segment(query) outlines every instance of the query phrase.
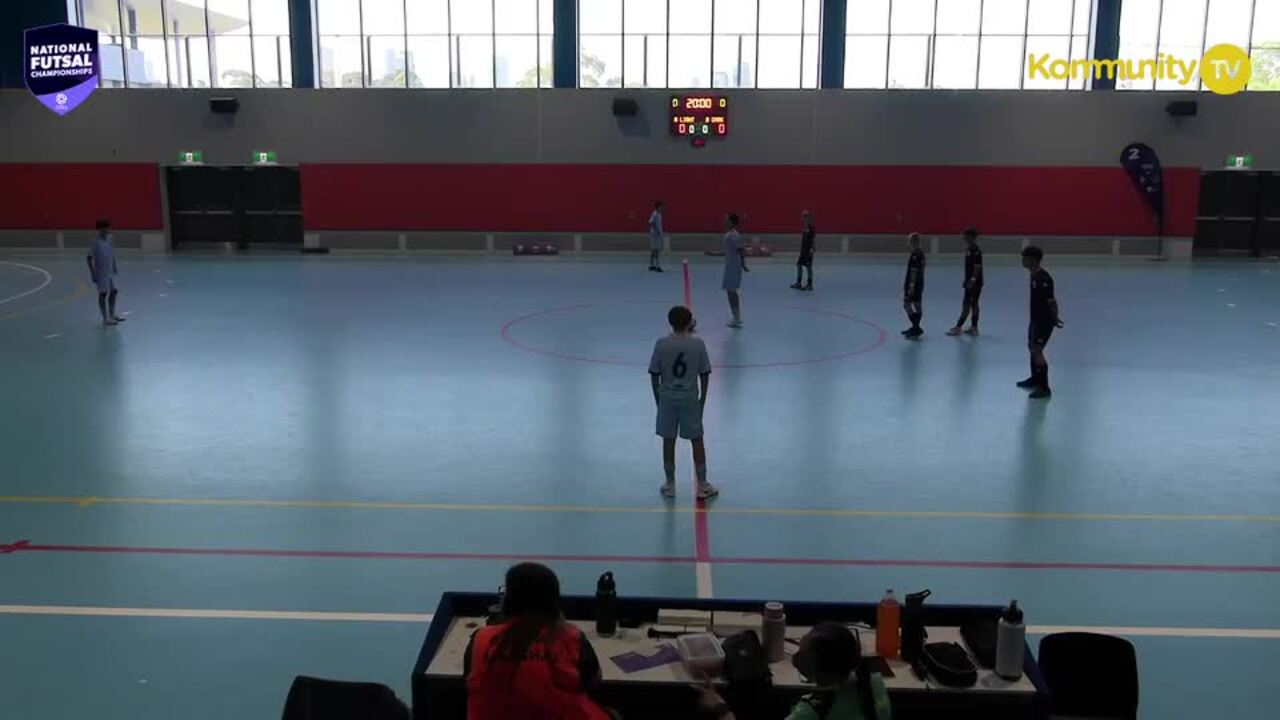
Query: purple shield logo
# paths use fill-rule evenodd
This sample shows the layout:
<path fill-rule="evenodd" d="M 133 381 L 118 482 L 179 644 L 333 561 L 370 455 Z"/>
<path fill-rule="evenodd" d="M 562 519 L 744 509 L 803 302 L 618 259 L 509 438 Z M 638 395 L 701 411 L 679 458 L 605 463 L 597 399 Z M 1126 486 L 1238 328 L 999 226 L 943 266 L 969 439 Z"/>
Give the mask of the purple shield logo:
<path fill-rule="evenodd" d="M 98 31 L 65 24 L 55 24 L 27 30 L 24 34 L 26 86 L 40 102 L 60 116 L 80 106 L 98 86 L 100 74 Z"/>

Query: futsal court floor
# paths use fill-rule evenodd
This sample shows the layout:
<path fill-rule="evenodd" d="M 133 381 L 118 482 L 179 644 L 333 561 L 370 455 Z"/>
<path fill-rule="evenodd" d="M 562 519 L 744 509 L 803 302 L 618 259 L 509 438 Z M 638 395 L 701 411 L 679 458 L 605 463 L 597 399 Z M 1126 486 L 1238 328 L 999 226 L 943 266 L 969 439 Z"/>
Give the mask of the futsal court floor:
<path fill-rule="evenodd" d="M 684 298 L 678 263 L 662 275 L 646 272 L 644 258 L 558 258 L 123 256 L 120 265 L 122 327 L 101 328 L 81 254 L 0 257 L 0 697 L 5 718 L 240 718 L 276 718 L 295 673 L 384 683 L 409 700 L 409 673 L 440 592 L 496 589 L 511 561 L 538 558 L 556 568 L 568 593 L 590 594 L 601 571 L 614 570 L 621 594 L 874 602 L 884 591 L 933 590 L 932 602 L 1002 604 L 1017 597 L 1035 634 L 1065 627 L 1118 632 L 1134 640 L 1140 659 L 1143 718 L 1274 718 L 1279 696 L 1270 675 L 1280 661 L 1280 291 L 1276 264 L 1048 260 L 1066 324 L 1049 346 L 1055 397 L 1031 402 L 1012 384 L 1026 375 L 1026 275 L 1013 259 L 989 258 L 980 339 L 944 337 L 961 299 L 959 258 L 938 258 L 928 267 L 924 340 L 902 340 L 901 259 L 818 260 L 816 293 L 790 291 L 794 268 L 786 258 L 753 262 L 743 290 L 744 330 L 729 331 L 718 259 L 691 259 L 692 303 L 715 364 L 706 416 L 710 477 L 723 494 L 702 510 L 695 505 L 687 443 L 679 448 L 680 497 L 660 499 L 661 462 L 646 364 L 668 307 Z"/>

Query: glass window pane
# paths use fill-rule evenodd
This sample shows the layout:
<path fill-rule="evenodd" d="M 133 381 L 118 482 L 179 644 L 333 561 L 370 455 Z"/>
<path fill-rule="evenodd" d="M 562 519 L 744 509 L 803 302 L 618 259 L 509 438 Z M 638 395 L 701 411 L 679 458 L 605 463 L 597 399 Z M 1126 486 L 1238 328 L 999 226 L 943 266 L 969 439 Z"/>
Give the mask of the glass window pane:
<path fill-rule="evenodd" d="M 316 10 L 319 33 L 323 35 L 338 35 L 344 33 L 357 33 L 360 26 L 360 19 L 359 4 L 350 0 L 316 0 Z"/>
<path fill-rule="evenodd" d="M 626 58 L 626 74 L 625 83 L 627 87 L 664 87 L 666 75 L 666 38 L 663 34 L 641 35 L 628 34 L 625 38 Z"/>
<path fill-rule="evenodd" d="M 1060 60 L 1065 61 L 1070 59 L 1070 37 L 1062 36 L 1032 36 L 1027 38 L 1026 54 L 1038 56 L 1046 55 L 1050 58 L 1045 65 L 1047 71 L 1052 72 L 1049 64 Z M 1057 80 L 1052 77 L 1046 78 L 1041 73 L 1037 73 L 1035 77 L 1025 76 L 1023 83 L 1024 89 L 1065 89 L 1067 85 L 1067 79 Z"/>
<path fill-rule="evenodd" d="M 892 89 L 911 89 L 927 87 L 929 60 L 930 37 L 922 36 L 891 36 L 890 41 L 889 70 L 889 80 L 888 87 Z"/>
<path fill-rule="evenodd" d="M 579 85 L 584 88 L 599 87 L 617 87 L 621 86 L 622 64 L 622 35 L 581 35 L 580 40 L 580 68 Z"/>
<path fill-rule="evenodd" d="M 117 0 L 81 0 L 81 26 L 96 29 L 105 34 L 117 36 L 122 35 L 121 26 L 120 8 Z M 102 44 L 106 42 L 104 38 L 100 42 L 100 53 Z"/>
<path fill-rule="evenodd" d="M 254 75 L 252 69 L 252 49 L 249 36 L 240 35 L 234 36 L 222 35 L 214 38 L 212 57 L 213 79 L 216 87 L 232 87 L 247 88 L 254 86 Z"/>
<path fill-rule="evenodd" d="M 100 69 L 100 86 L 106 88 L 120 88 L 125 87 L 124 76 L 124 55 L 122 46 L 117 43 L 108 43 L 106 37 L 100 37 L 99 51 Z"/>
<path fill-rule="evenodd" d="M 756 60 L 756 35 L 716 35 L 713 50 L 715 56 L 712 80 L 713 87 L 730 88 L 749 88 L 754 86 L 754 68 Z"/>
<path fill-rule="evenodd" d="M 365 43 L 368 71 L 366 79 L 366 86 L 384 88 L 407 87 L 407 80 L 405 72 L 405 39 L 403 35 L 385 35 L 381 36 L 366 36 Z"/>
<path fill-rule="evenodd" d="M 1126 0 L 1122 5 L 1120 32 L 1121 46 L 1150 46 L 1154 49 L 1158 30 L 1161 0 Z M 1122 58 L 1137 57 L 1121 53 Z M 1142 56 L 1154 57 L 1154 52 Z"/>
<path fill-rule="evenodd" d="M 1077 35 L 1072 37 L 1072 60 L 1083 59 L 1089 59 L 1091 56 L 1089 45 L 1089 37 L 1086 35 Z M 1076 76 L 1071 78 L 1068 82 L 1071 89 L 1085 89 L 1090 87 L 1091 78 L 1089 72 L 1081 70 Z"/>
<path fill-rule="evenodd" d="M 1023 37 L 983 36 L 981 43 L 979 65 L 979 89 L 1016 89 L 1020 87 L 1023 68 Z"/>
<path fill-rule="evenodd" d="M 1255 91 L 1265 90 L 1272 91 L 1280 91 L 1280 3 L 1272 2 L 1258 2 L 1256 9 L 1252 39 L 1252 59 L 1253 73 L 1248 89 Z"/>
<path fill-rule="evenodd" d="M 204 35 L 192 36 L 171 36 L 167 40 L 169 47 L 169 82 L 172 87 L 190 88 L 209 87 L 209 70 L 207 48 L 207 39 Z"/>
<path fill-rule="evenodd" d="M 982 0 L 941 0 L 937 6 L 937 34 L 977 34 L 981 23 L 981 10 Z"/>
<path fill-rule="evenodd" d="M 805 4 L 803 22 L 803 32 L 806 34 L 820 34 L 822 23 L 822 0 L 804 0 Z"/>
<path fill-rule="evenodd" d="M 806 8 L 796 0 L 760 0 L 759 21 L 759 32 L 763 34 L 798 34 L 802 32 Z M 808 28 L 808 32 L 817 32 L 816 26 Z"/>
<path fill-rule="evenodd" d="M 408 36 L 408 48 L 409 86 L 415 88 L 449 88 L 449 42 L 447 36 L 436 35 L 434 36 Z"/>
<path fill-rule="evenodd" d="M 168 35 L 205 35 L 207 26 L 206 21 L 206 10 L 204 0 L 165 0 L 166 26 Z"/>
<path fill-rule="evenodd" d="M 493 8 L 490 2 L 471 0 L 455 0 L 451 3 L 450 18 L 452 33 L 456 35 L 468 34 L 491 35 L 493 28 Z M 471 52 L 470 48 L 466 48 L 462 52 Z M 471 43 L 472 47 L 477 47 L 476 43 Z M 492 37 L 488 45 L 492 46 Z M 490 67 L 493 61 L 490 57 Z"/>
<path fill-rule="evenodd" d="M 554 31 L 554 4 L 553 0 L 538 0 L 539 4 L 539 33 L 545 35 L 551 35 Z"/>
<path fill-rule="evenodd" d="M 714 5 L 714 30 L 717 35 L 744 34 L 752 34 L 756 33 L 757 10 L 757 0 L 715 0 Z"/>
<path fill-rule="evenodd" d="M 554 63 L 553 40 L 552 34 L 539 36 L 539 56 L 540 66 L 539 87 L 543 87 L 547 88 L 554 87 Z"/>
<path fill-rule="evenodd" d="M 1245 48 L 1249 42 L 1249 30 L 1254 0 L 1212 0 L 1209 5 L 1206 40 L 1206 48 L 1223 43 L 1231 43 Z"/>
<path fill-rule="evenodd" d="M 277 36 L 279 41 L 279 51 L 282 57 L 280 87 L 292 87 L 292 68 L 291 37 L 287 35 Z"/>
<path fill-rule="evenodd" d="M 1090 35 L 1092 26 L 1093 15 L 1092 13 L 1094 2 L 1093 0 L 1075 0 L 1075 15 L 1072 33 L 1079 35 Z"/>
<path fill-rule="evenodd" d="M 392 35 L 403 34 L 405 30 L 404 4 L 403 0 L 359 0 L 362 8 L 363 25 L 361 30 L 366 36 L 379 35 Z"/>
<path fill-rule="evenodd" d="M 820 35 L 803 35 L 802 70 L 802 87 L 811 89 L 818 87 L 819 81 L 818 73 L 819 69 Z"/>
<path fill-rule="evenodd" d="M 846 30 L 847 34 L 882 34 L 887 33 L 889 28 L 890 0 L 864 0 L 849 4 L 847 12 L 847 23 Z"/>
<path fill-rule="evenodd" d="M 495 38 L 495 65 L 496 87 L 503 88 L 519 87 L 528 88 L 538 88 L 538 43 L 536 35 L 500 35 Z"/>
<path fill-rule="evenodd" d="M 757 86 L 761 88 L 801 88 L 802 74 L 801 36 L 793 36 L 761 36 L 759 40 L 759 66 L 757 72 Z"/>
<path fill-rule="evenodd" d="M 1027 32 L 1033 35 L 1070 34 L 1073 20 L 1073 0 L 1030 0 L 1028 9 Z"/>
<path fill-rule="evenodd" d="M 1137 71 L 1141 60 L 1155 59 L 1156 47 L 1152 44 L 1136 44 L 1122 43 L 1120 49 L 1120 58 L 1123 59 Z M 1123 90 L 1152 90 L 1154 86 L 1154 77 L 1148 72 L 1145 78 L 1116 78 L 1116 88 Z"/>
<path fill-rule="evenodd" d="M 1201 47 L 1206 27 L 1206 0 L 1179 0 L 1175 2 L 1165 2 L 1161 19 L 1160 40 L 1160 51 L 1171 54 L 1185 60 L 1198 59 L 1201 54 Z M 1165 48 L 1178 48 L 1177 52 Z M 1187 48 L 1194 48 L 1189 53 Z"/>
<path fill-rule="evenodd" d="M 846 88 L 859 88 L 882 89 L 886 87 L 888 36 L 847 36 L 846 44 L 844 82 Z"/>
<path fill-rule="evenodd" d="M 160 0 L 123 0 L 123 20 L 125 33 L 130 35 L 141 34 L 160 35 L 164 33 L 160 4 Z"/>
<path fill-rule="evenodd" d="M 891 9 L 891 34 L 931 34 L 934 28 L 935 0 L 894 0 Z M 891 68 L 893 63 L 891 59 Z"/>
<path fill-rule="evenodd" d="M 406 3 L 406 28 L 408 33 L 416 35 L 445 34 L 448 32 L 448 0 L 412 0 Z M 427 87 L 436 87 L 434 84 Z"/>
<path fill-rule="evenodd" d="M 472 34 L 453 36 L 454 48 L 454 87 L 465 88 L 493 88 L 494 76 L 493 36 L 489 35 Z"/>
<path fill-rule="evenodd" d="M 669 85 L 674 88 L 704 88 L 710 86 L 711 37 L 707 36 L 674 35 L 669 38 Z"/>
<path fill-rule="evenodd" d="M 579 0 L 579 34 L 605 34 L 618 33 L 622 31 L 622 0 Z"/>
<path fill-rule="evenodd" d="M 625 33 L 629 35 L 634 34 L 665 34 L 667 29 L 667 0 L 628 0 L 625 4 Z"/>
<path fill-rule="evenodd" d="M 291 61 L 287 55 L 281 55 L 281 48 L 278 43 L 278 35 L 256 35 L 252 38 L 253 48 L 254 73 L 259 80 L 257 87 L 280 87 L 283 66 Z"/>
<path fill-rule="evenodd" d="M 1252 45 L 1255 47 L 1268 46 L 1263 49 L 1274 49 L 1275 44 L 1280 43 L 1280 4 L 1272 0 L 1257 0 L 1253 26 Z"/>
<path fill-rule="evenodd" d="M 290 31 L 289 22 L 289 7 L 288 0 L 253 0 L 252 7 L 253 31 L 254 35 L 289 35 Z M 193 0 L 180 0 L 181 4 L 191 3 Z"/>
<path fill-rule="evenodd" d="M 680 33 L 710 34 L 712 28 L 712 0 L 678 0 L 679 11 L 671 13 L 670 20 L 670 33 Z M 700 41 L 707 46 L 707 53 L 709 62 L 710 38 Z M 676 65 L 673 59 L 671 63 L 673 70 Z M 705 69 L 702 74 L 705 78 L 707 72 Z M 672 79 L 674 83 L 674 74 Z"/>
<path fill-rule="evenodd" d="M 164 39 L 158 36 L 141 36 L 127 38 L 125 45 L 129 65 L 128 70 L 128 87 L 149 88 L 165 88 L 168 84 L 168 74 Z"/>
<path fill-rule="evenodd" d="M 495 32 L 499 34 L 536 34 L 538 29 L 538 0 L 494 0 L 494 13 Z"/>
<path fill-rule="evenodd" d="M 979 42 L 977 36 L 939 36 L 935 42 L 935 51 L 933 87 L 951 89 L 975 89 L 977 82 L 977 69 Z"/>
<path fill-rule="evenodd" d="M 1026 30 L 1026 9 L 1027 0 L 984 0 L 983 6 L 982 29 L 983 34 L 994 34 L 1023 35 Z"/>
<path fill-rule="evenodd" d="M 362 87 L 362 63 L 361 38 L 352 36 L 319 36 L 320 52 L 320 85 L 327 88 Z"/>

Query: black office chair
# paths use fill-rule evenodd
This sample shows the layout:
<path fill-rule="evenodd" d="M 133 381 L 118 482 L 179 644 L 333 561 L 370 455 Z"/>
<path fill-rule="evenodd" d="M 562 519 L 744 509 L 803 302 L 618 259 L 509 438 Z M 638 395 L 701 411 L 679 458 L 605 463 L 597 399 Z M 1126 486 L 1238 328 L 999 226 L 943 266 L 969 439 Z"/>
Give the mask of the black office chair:
<path fill-rule="evenodd" d="M 325 680 L 303 676 L 297 676 L 290 689 L 283 713 L 283 720 L 409 720 L 410 714 L 408 707 L 400 701 L 391 689 L 382 684 Z"/>
<path fill-rule="evenodd" d="M 1040 640 L 1038 663 L 1050 691 L 1054 717 L 1136 719 L 1139 700 L 1139 683 L 1136 654 L 1133 645 L 1125 639 L 1107 635 L 1077 632 L 1046 635 Z"/>

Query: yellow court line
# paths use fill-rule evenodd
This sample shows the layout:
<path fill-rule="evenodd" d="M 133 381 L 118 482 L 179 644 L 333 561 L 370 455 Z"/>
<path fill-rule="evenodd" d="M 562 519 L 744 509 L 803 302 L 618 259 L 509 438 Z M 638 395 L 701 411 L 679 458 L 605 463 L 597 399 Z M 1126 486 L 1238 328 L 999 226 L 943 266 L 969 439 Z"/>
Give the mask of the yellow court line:
<path fill-rule="evenodd" d="M 42 305 L 35 306 L 0 316 L 0 320 L 6 320 L 28 315 L 65 304 L 81 296 L 88 288 L 87 284 L 82 281 L 77 284 L 76 289 L 68 295 L 61 298 Z"/>
<path fill-rule="evenodd" d="M 641 507 L 522 504 L 482 504 L 403 502 L 209 498 L 161 498 L 73 496 L 0 496 L 0 504 L 39 504 L 89 506 L 98 505 L 142 506 L 241 507 L 328 509 L 556 513 L 623 514 L 707 513 L 717 515 L 754 515 L 808 517 L 848 517 L 918 519 L 984 519 L 1052 521 L 1245 522 L 1280 523 L 1280 515 L 1218 514 L 1067 513 L 1061 512 L 914 511 L 904 510 L 772 508 L 709 508 L 704 511 L 685 506 L 665 506 Z"/>

